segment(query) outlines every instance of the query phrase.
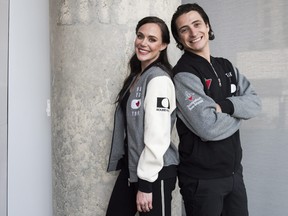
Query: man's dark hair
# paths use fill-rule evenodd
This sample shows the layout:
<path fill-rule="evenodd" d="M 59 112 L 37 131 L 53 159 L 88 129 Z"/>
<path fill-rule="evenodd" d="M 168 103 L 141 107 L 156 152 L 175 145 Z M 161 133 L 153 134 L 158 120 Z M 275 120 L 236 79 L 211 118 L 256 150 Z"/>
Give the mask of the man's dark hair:
<path fill-rule="evenodd" d="M 196 3 L 187 3 L 189 4 L 184 4 L 179 6 L 173 15 L 171 22 L 171 28 L 172 34 L 174 38 L 177 43 L 177 47 L 181 50 L 185 49 L 184 48 L 182 44 L 180 42 L 178 38 L 179 38 L 176 22 L 177 18 L 186 13 L 191 12 L 189 11 L 194 11 L 198 12 L 204 21 L 205 24 L 208 24 L 209 28 L 209 40 L 213 40 L 215 38 L 214 33 L 211 26 L 208 15 L 206 13 L 201 6 L 200 6 Z"/>

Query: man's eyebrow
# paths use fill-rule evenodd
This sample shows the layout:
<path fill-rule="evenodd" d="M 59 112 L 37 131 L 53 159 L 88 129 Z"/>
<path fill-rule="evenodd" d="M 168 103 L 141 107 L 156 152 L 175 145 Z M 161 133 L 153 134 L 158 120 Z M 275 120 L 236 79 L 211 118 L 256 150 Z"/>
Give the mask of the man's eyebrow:
<path fill-rule="evenodd" d="M 188 27 L 188 25 L 183 25 L 185 26 L 181 26 L 178 30 L 179 31 L 184 28 Z"/>
<path fill-rule="evenodd" d="M 193 21 L 192 20 L 191 24 L 194 24 L 197 23 L 202 21 L 198 19 Z M 178 31 L 184 28 L 189 26 L 189 24 L 185 25 L 184 25 L 179 28 Z"/>

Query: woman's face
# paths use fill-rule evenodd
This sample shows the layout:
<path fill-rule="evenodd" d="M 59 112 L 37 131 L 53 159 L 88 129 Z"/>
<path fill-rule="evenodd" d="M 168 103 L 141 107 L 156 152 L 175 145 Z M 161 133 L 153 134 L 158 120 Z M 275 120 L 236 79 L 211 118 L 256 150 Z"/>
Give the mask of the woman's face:
<path fill-rule="evenodd" d="M 160 27 L 157 24 L 153 23 L 148 23 L 143 25 L 138 29 L 138 30 L 136 34 L 135 44 L 135 52 L 140 62 L 141 60 L 141 65 L 142 71 L 150 64 L 156 60 L 159 56 L 161 51 L 165 49 L 168 45 L 162 42 L 162 36 Z"/>

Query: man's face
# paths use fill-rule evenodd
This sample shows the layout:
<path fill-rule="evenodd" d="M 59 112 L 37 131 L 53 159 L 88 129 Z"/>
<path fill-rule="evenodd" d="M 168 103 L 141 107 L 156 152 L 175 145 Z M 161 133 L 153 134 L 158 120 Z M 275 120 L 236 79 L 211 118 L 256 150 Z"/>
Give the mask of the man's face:
<path fill-rule="evenodd" d="M 185 50 L 189 51 L 202 56 L 205 56 L 205 54 L 209 54 L 209 27 L 207 23 L 206 25 L 200 14 L 196 11 L 190 11 L 190 12 L 183 14 L 177 18 L 176 23 L 179 39 L 179 40 L 184 47 Z"/>

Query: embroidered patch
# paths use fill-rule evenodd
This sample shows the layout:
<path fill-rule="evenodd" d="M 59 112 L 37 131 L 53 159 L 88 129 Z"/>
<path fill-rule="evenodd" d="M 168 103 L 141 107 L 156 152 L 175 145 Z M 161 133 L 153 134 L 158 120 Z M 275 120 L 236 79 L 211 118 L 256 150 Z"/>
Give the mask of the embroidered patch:
<path fill-rule="evenodd" d="M 205 83 L 208 90 L 209 90 L 212 82 L 212 79 L 205 79 Z"/>
<path fill-rule="evenodd" d="M 139 99 L 133 99 L 131 102 L 131 108 L 134 109 L 139 109 L 141 105 L 141 100 Z"/>
<path fill-rule="evenodd" d="M 231 84 L 231 93 L 235 93 L 236 91 L 236 85 L 235 84 Z"/>
<path fill-rule="evenodd" d="M 142 91 L 142 87 L 141 86 L 137 86 L 136 91 L 136 96 L 135 94 L 136 98 L 140 98 L 141 96 Z"/>
<path fill-rule="evenodd" d="M 190 111 L 194 109 L 195 107 L 205 101 L 201 98 L 203 97 L 195 97 L 195 94 L 194 93 L 190 93 L 186 91 L 185 94 L 186 98 L 184 99 L 189 102 L 187 106 L 187 107 Z"/>
<path fill-rule="evenodd" d="M 193 99 L 193 97 L 194 93 L 190 93 L 186 91 L 185 94 L 185 100 L 192 101 Z"/>
<path fill-rule="evenodd" d="M 195 99 L 189 104 L 187 106 L 190 111 L 192 110 L 197 106 L 203 102 L 203 99 L 200 97 L 199 97 Z"/>
<path fill-rule="evenodd" d="M 157 106 L 156 110 L 159 111 L 169 111 L 170 107 L 170 103 L 168 98 L 164 97 L 157 97 Z"/>
<path fill-rule="evenodd" d="M 224 74 L 229 78 L 233 76 L 232 73 L 233 72 L 229 72 Z"/>

